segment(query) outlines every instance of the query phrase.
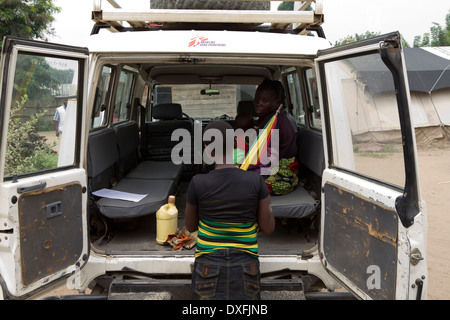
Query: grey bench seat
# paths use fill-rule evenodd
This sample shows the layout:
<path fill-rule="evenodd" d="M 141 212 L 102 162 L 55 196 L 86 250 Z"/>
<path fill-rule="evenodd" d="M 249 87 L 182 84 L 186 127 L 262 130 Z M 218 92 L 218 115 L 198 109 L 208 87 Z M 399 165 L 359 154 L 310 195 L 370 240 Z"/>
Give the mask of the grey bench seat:
<path fill-rule="evenodd" d="M 148 194 L 145 198 L 138 202 L 125 201 L 116 199 L 102 198 L 97 201 L 98 207 L 103 215 L 109 218 L 134 218 L 154 213 L 163 205 L 167 203 L 167 200 L 174 183 L 172 180 L 155 180 L 133 179 L 126 178 L 119 181 L 111 190 L 140 194 Z"/>
<path fill-rule="evenodd" d="M 297 186 L 293 191 L 288 194 L 280 196 L 271 196 L 272 211 L 275 217 L 282 218 L 302 218 L 308 216 L 316 211 L 316 202 L 314 198 L 308 193 L 308 191 L 301 186 Z"/>
<path fill-rule="evenodd" d="M 182 165 L 176 165 L 169 161 L 143 161 L 125 175 L 127 179 L 138 179 L 155 180 L 168 179 L 172 180 L 176 182 L 178 181 L 182 172 Z"/>
<path fill-rule="evenodd" d="M 304 187 L 298 185 L 292 192 L 286 195 L 271 197 L 272 208 L 274 216 L 280 218 L 304 218 L 316 212 L 317 206 L 317 202 Z M 297 142 L 298 152 L 297 157 L 300 167 L 306 168 L 321 178 L 325 165 L 324 162 L 324 157 L 322 136 L 319 134 L 305 129 L 299 128 L 298 131 Z"/>
<path fill-rule="evenodd" d="M 168 196 L 173 193 L 176 181 L 168 178 L 160 179 L 143 179 L 143 175 L 136 179 L 126 177 L 118 178 L 116 173 L 119 159 L 118 138 L 113 128 L 104 128 L 89 135 L 88 143 L 87 164 L 87 168 L 90 192 L 105 188 L 118 191 L 141 194 L 148 194 L 145 198 L 138 202 L 133 202 L 116 199 L 103 198 L 95 199 L 101 214 L 109 218 L 125 219 L 138 217 L 155 213 L 163 204 L 167 203 Z M 156 173 L 155 164 L 150 168 Z M 171 176 L 173 176 L 178 170 L 172 172 Z M 162 176 L 161 171 L 157 175 Z"/>
<path fill-rule="evenodd" d="M 138 124 L 134 121 L 128 121 L 113 127 L 117 137 L 117 144 L 119 155 L 117 162 L 117 169 L 119 178 L 141 179 L 145 179 L 149 180 L 154 179 L 168 179 L 173 180 L 177 183 L 183 170 L 183 164 L 178 165 L 170 161 L 162 161 L 152 160 L 140 161 L 139 149 L 140 143 Z"/>

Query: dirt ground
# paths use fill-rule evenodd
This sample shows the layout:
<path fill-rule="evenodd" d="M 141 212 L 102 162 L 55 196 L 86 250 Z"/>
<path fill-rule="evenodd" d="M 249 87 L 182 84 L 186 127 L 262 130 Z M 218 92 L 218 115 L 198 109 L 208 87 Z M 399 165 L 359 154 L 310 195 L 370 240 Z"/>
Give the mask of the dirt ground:
<path fill-rule="evenodd" d="M 428 292 L 428 299 L 439 300 L 450 300 L 450 269 L 448 264 L 450 261 L 450 199 L 450 144 L 436 148 L 419 148 L 419 165 L 422 193 L 422 198 L 426 201 L 428 216 L 428 233 L 427 254 L 429 283 Z"/>
<path fill-rule="evenodd" d="M 450 167 L 450 143 L 439 144 L 430 144 L 424 147 L 419 147 L 418 153 L 422 200 L 423 198 L 427 204 L 428 220 L 428 242 L 427 247 L 428 279 L 429 283 L 428 288 L 428 299 L 433 300 L 450 300 L 450 267 L 446 264 L 450 262 Z M 368 170 L 379 170 L 379 159 L 366 157 L 364 162 Z M 76 294 L 76 291 L 71 291 L 63 286 L 47 294 L 48 295 Z M 392 157 L 401 156 L 397 154 Z M 383 170 L 389 170 L 387 167 Z"/>

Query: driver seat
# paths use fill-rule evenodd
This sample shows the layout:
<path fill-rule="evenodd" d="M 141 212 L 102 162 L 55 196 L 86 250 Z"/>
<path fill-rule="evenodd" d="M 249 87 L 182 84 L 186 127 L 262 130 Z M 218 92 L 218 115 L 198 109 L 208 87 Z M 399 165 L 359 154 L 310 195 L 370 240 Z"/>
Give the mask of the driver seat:
<path fill-rule="evenodd" d="M 183 114 L 181 104 L 175 103 L 165 103 L 152 106 L 151 115 L 154 121 L 146 123 L 146 130 L 148 146 L 147 155 L 150 160 L 157 160 L 166 161 L 171 160 L 171 154 L 173 147 L 180 143 L 180 141 L 171 141 L 172 133 L 177 129 L 186 129 L 190 133 L 191 141 L 191 148 L 193 148 L 193 131 L 194 133 L 193 123 L 191 119 L 183 117 Z"/>

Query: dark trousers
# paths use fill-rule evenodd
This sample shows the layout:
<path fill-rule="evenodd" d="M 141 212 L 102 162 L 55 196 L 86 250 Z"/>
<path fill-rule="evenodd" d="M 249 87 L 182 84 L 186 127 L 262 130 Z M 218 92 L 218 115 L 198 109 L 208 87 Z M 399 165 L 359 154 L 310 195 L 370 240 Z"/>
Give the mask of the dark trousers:
<path fill-rule="evenodd" d="M 203 255 L 195 259 L 190 296 L 191 300 L 253 300 L 260 299 L 260 279 L 259 260 L 249 254 L 233 249 L 223 249 L 218 251 Z"/>

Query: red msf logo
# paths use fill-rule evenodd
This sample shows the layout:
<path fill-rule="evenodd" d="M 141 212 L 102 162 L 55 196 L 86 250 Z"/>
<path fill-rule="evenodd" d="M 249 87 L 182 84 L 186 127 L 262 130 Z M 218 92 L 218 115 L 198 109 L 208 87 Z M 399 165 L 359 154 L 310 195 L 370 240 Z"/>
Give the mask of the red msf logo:
<path fill-rule="evenodd" d="M 190 40 L 189 45 L 187 46 L 191 47 L 195 47 L 199 45 L 202 41 L 205 41 L 209 39 L 207 37 L 196 35 L 198 36 L 196 36 Z"/>

